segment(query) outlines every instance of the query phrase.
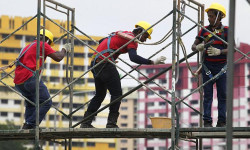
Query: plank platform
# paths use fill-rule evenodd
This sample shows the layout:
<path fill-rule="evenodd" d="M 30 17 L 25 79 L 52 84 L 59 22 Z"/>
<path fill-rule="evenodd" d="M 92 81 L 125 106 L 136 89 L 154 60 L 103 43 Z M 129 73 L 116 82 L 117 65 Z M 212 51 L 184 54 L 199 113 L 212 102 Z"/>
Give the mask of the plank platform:
<path fill-rule="evenodd" d="M 132 129 L 128 129 L 122 128 L 118 129 L 110 128 L 111 129 L 102 128 L 104 129 L 88 128 L 83 129 L 79 128 L 60 128 L 56 129 L 41 129 L 39 135 L 41 140 L 67 139 L 72 138 L 171 138 L 171 129 L 155 129 L 149 128 L 141 129 L 143 128 Z M 226 135 L 225 128 L 180 128 L 180 138 L 188 139 L 205 138 L 225 138 Z M 35 136 L 35 130 L 23 130 L 0 130 L 0 141 L 9 140 L 33 140 Z M 250 138 L 250 127 L 234 127 L 233 130 L 233 138 Z"/>

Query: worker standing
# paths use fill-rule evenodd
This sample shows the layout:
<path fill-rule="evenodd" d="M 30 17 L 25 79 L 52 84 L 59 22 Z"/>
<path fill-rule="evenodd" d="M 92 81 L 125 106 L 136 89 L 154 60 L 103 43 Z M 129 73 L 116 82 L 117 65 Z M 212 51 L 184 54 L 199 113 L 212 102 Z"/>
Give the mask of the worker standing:
<path fill-rule="evenodd" d="M 36 55 L 37 41 L 35 40 L 34 42 L 28 45 L 23 49 L 22 50 L 17 60 L 14 81 L 16 89 L 25 97 L 31 101 L 35 103 L 36 103 L 36 76 L 35 72 L 36 68 Z M 54 45 L 53 40 L 53 35 L 50 31 L 45 29 L 45 33 L 44 54 L 44 60 L 45 62 L 47 56 L 58 62 L 62 60 L 64 57 L 66 53 L 71 51 L 71 44 L 69 43 L 64 45 L 64 46 L 61 51 L 55 51 L 50 47 Z M 35 128 L 36 122 L 36 112 L 35 114 L 36 109 L 34 105 L 33 105 L 27 101 L 25 101 L 26 103 L 25 116 L 25 122 L 22 128 L 23 129 L 31 129 Z M 42 80 L 40 80 L 39 87 L 39 102 L 40 104 L 50 98 L 50 95 L 47 88 L 44 84 Z M 51 100 L 39 107 L 39 124 L 43 120 L 46 114 L 50 108 L 52 104 L 52 100 Z M 42 49 L 43 43 L 44 42 L 40 41 L 40 56 L 42 56 Z M 40 29 L 40 37 L 42 40 L 43 36 L 44 29 Z M 42 64 L 42 58 L 40 58 L 40 68 Z"/>
<path fill-rule="evenodd" d="M 226 68 L 227 58 L 227 51 L 228 53 L 227 45 L 225 44 L 210 33 L 203 29 L 201 29 L 198 34 L 192 46 L 193 51 L 197 50 L 203 53 L 203 57 L 202 72 L 203 84 L 209 80 L 214 76 L 220 72 L 221 70 Z M 218 78 L 213 80 L 204 86 L 204 100 L 203 104 L 204 110 L 203 119 L 204 123 L 204 127 L 212 127 L 213 120 L 211 116 L 212 103 L 213 99 L 213 85 L 216 83 L 218 103 L 218 118 L 216 127 L 226 127 L 226 72 L 223 72 Z M 226 15 L 226 11 L 224 7 L 220 4 L 216 3 L 212 3 L 210 7 L 205 10 L 208 16 L 209 25 L 204 27 L 226 41 L 228 40 L 228 27 L 222 25 L 221 21 Z M 204 44 L 214 40 L 210 47 L 204 49 Z"/>
<path fill-rule="evenodd" d="M 122 96 L 122 90 L 121 86 L 120 77 L 115 65 L 106 61 L 102 62 L 102 63 L 92 70 L 94 76 L 95 84 L 95 91 L 96 91 L 95 95 L 92 99 L 84 115 L 84 118 L 88 117 L 88 116 L 97 111 L 100 107 L 105 97 L 108 89 L 111 96 L 111 102 L 118 98 Z M 100 41 L 100 45 L 98 46 L 97 51 L 101 54 L 95 53 L 94 53 L 92 57 L 91 68 L 96 64 L 104 59 L 100 54 L 104 55 L 106 58 L 111 54 L 129 41 L 129 37 L 133 38 L 143 32 L 136 40 L 139 40 L 141 42 L 145 42 L 147 38 L 151 39 L 151 35 L 153 30 L 152 28 L 148 29 L 151 25 L 144 21 L 140 21 L 135 25 L 135 29 L 131 32 L 132 31 L 122 31 L 124 32 L 118 31 L 113 33 L 108 37 Z M 113 63 L 117 59 L 120 54 L 128 53 L 131 61 L 138 64 L 144 64 L 148 65 L 155 64 L 163 64 L 166 58 L 162 56 L 158 58 L 154 61 L 147 59 L 137 55 L 137 51 L 138 43 L 133 41 L 109 58 Z M 121 102 L 120 101 L 113 104 L 109 106 L 109 113 L 106 128 L 118 128 L 117 124 L 117 120 L 119 116 L 119 110 Z M 91 116 L 81 124 L 80 128 L 94 128 L 91 124 L 95 116 Z M 145 32 L 143 31 L 148 30 Z"/>

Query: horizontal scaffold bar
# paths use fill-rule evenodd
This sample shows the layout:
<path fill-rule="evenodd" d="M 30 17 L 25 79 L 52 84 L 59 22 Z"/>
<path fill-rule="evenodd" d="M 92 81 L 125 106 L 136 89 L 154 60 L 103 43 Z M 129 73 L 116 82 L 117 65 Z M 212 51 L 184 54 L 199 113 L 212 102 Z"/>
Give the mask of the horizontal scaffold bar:
<path fill-rule="evenodd" d="M 41 129 L 39 135 L 41 140 L 65 139 L 72 138 L 167 138 L 171 138 L 171 129 L 155 129 L 149 128 L 141 129 L 143 128 L 131 129 L 122 129 L 108 128 L 110 129 L 102 128 L 87 128 L 83 129 L 79 128 L 69 128 L 67 129 L 62 128 L 58 129 Z M 225 128 L 180 128 L 180 138 L 192 139 L 199 138 L 225 138 L 226 135 Z M 35 130 L 0 130 L 0 141 L 11 140 L 33 140 L 35 136 Z M 234 127 L 233 131 L 234 138 L 250 138 L 250 127 Z"/>

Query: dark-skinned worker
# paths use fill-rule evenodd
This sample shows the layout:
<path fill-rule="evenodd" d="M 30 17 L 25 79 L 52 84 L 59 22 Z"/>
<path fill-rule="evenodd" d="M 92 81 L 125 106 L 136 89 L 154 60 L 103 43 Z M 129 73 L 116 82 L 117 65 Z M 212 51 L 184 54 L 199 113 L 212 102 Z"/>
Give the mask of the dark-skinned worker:
<path fill-rule="evenodd" d="M 14 81 L 16 89 L 25 97 L 36 104 L 36 71 L 35 73 L 36 67 L 36 54 L 37 42 L 35 39 L 31 44 L 27 45 L 24 49 L 22 49 L 19 56 L 17 60 Z M 47 56 L 51 58 L 57 62 L 61 61 L 64 57 L 66 53 L 71 51 L 71 44 L 69 43 L 65 44 L 61 50 L 62 51 L 55 51 L 50 47 L 54 45 L 53 40 L 53 34 L 49 30 L 45 29 L 45 33 L 44 54 L 44 62 Z M 36 122 L 36 107 L 27 101 L 25 101 L 26 106 L 25 111 L 25 122 L 21 129 L 31 129 L 35 128 Z M 47 88 L 41 79 L 40 81 L 39 86 L 39 102 L 40 104 L 50 98 L 50 95 Z M 52 104 L 52 99 L 39 108 L 39 123 L 41 123 Z M 40 56 L 42 56 L 42 50 L 43 42 L 41 39 L 40 44 Z M 43 33 L 44 29 L 40 29 L 40 39 L 44 38 L 43 37 Z M 42 64 L 42 58 L 40 58 L 40 68 Z"/>
<path fill-rule="evenodd" d="M 203 57 L 202 72 L 203 84 L 209 80 L 214 76 L 220 72 L 221 70 L 226 68 L 227 58 L 227 51 L 228 53 L 227 45 L 225 44 L 210 33 L 203 29 L 201 29 L 198 34 L 192 46 L 193 51 L 197 50 L 203 53 Z M 211 116 L 211 112 L 213 99 L 213 86 L 216 82 L 217 95 L 218 101 L 218 116 L 217 123 L 216 127 L 226 127 L 226 72 L 223 72 L 219 77 L 213 80 L 203 87 L 204 91 L 204 101 L 203 103 L 204 111 L 203 115 L 204 127 L 212 127 L 213 120 Z M 220 4 L 216 3 L 212 3 L 210 7 L 205 10 L 208 16 L 209 25 L 204 27 L 226 41 L 228 40 L 228 26 L 223 26 L 221 21 L 226 15 L 226 11 L 224 7 Z M 205 44 L 212 40 L 215 40 L 208 48 L 204 48 L 204 44 Z"/>
<path fill-rule="evenodd" d="M 122 96 L 122 91 L 119 73 L 118 72 L 116 66 L 111 63 L 105 61 L 92 70 L 94 76 L 95 84 L 95 91 L 96 91 L 95 95 L 92 99 L 84 115 L 84 118 L 88 117 L 88 116 L 97 111 L 100 107 L 105 97 L 108 89 L 111 96 L 111 102 L 118 98 Z M 112 35 L 100 41 L 101 42 L 97 49 L 98 53 L 99 52 L 106 57 L 107 57 L 113 52 L 118 49 L 129 41 L 128 37 L 135 37 L 139 34 L 146 30 L 147 30 L 144 34 L 140 35 L 137 40 L 141 42 L 146 42 L 147 38 L 151 39 L 151 35 L 153 30 L 151 27 L 148 31 L 147 29 L 152 25 L 144 21 L 140 21 L 135 25 L 135 29 L 131 32 L 132 31 L 123 31 L 122 33 L 128 36 L 123 36 L 125 37 L 120 36 L 121 31 L 114 32 Z M 154 65 L 159 64 L 163 64 L 166 58 L 162 56 L 158 58 L 154 61 L 147 59 L 137 55 L 137 51 L 138 43 L 133 41 L 111 57 L 109 59 L 114 62 L 120 54 L 128 53 L 130 60 L 135 63 L 139 64 Z M 109 113 L 106 128 L 118 128 L 117 124 L 117 120 L 119 116 L 119 110 L 121 102 L 120 101 L 113 104 L 109 107 Z M 94 128 L 91 124 L 95 116 L 91 116 L 81 124 L 80 128 Z M 93 66 L 102 60 L 104 58 L 100 54 L 94 53 L 92 59 L 91 66 Z"/>

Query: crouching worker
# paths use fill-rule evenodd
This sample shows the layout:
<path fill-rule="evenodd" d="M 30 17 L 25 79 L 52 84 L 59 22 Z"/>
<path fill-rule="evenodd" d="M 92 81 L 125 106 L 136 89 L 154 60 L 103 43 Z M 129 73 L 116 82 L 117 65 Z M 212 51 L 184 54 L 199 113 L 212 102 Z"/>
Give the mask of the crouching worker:
<path fill-rule="evenodd" d="M 94 78 L 95 84 L 95 91 L 96 91 L 95 95 L 92 99 L 84 115 L 84 121 L 79 128 L 94 128 L 91 124 L 95 116 L 87 117 L 97 111 L 100 107 L 105 97 L 108 89 L 111 96 L 111 102 L 118 98 L 122 96 L 122 91 L 119 73 L 118 72 L 116 66 L 111 63 L 107 61 L 103 61 L 103 62 L 92 70 Z M 153 30 L 151 27 L 148 31 L 147 29 L 152 25 L 144 21 L 140 21 L 135 25 L 135 29 L 131 32 L 132 31 L 123 31 L 122 33 L 129 36 L 120 36 L 120 31 L 112 33 L 109 37 L 103 39 L 97 49 L 99 53 L 94 53 L 92 57 L 91 67 L 92 67 L 104 59 L 100 54 L 107 57 L 129 41 L 128 37 L 132 36 L 133 38 L 144 31 L 147 30 L 144 34 L 140 35 L 137 40 L 141 42 L 146 42 L 147 38 L 151 39 L 151 35 Z M 117 59 L 120 54 L 128 53 L 130 60 L 135 63 L 139 64 L 154 65 L 159 64 L 163 64 L 166 58 L 162 56 L 158 58 L 154 61 L 147 59 L 137 55 L 137 51 L 138 43 L 133 41 L 109 58 L 113 63 Z M 120 101 L 113 104 L 109 107 L 109 113 L 106 128 L 118 128 L 117 124 L 117 120 L 119 116 L 119 108 L 121 103 Z M 86 116 L 88 119 L 86 120 Z"/>
<path fill-rule="evenodd" d="M 35 40 L 34 42 L 28 45 L 23 49 L 21 51 L 19 56 L 17 60 L 14 81 L 16 89 L 25 97 L 31 101 L 35 103 L 36 103 L 36 79 L 35 75 L 36 65 L 36 55 L 37 41 Z M 55 51 L 50 47 L 54 45 L 53 40 L 53 34 L 49 31 L 45 29 L 45 34 L 44 53 L 44 60 L 45 62 L 47 56 L 58 62 L 62 60 L 67 52 L 70 52 L 71 48 L 71 44 L 65 44 L 61 51 Z M 36 107 L 27 101 L 25 101 L 26 108 L 25 109 L 25 122 L 22 128 L 23 129 L 31 129 L 35 128 L 36 122 Z M 43 82 L 44 81 L 40 80 L 39 87 L 39 102 L 40 104 L 44 102 L 46 100 L 50 98 L 50 95 L 47 88 Z M 50 108 L 52 104 L 52 100 L 50 100 L 42 106 L 39 107 L 39 124 L 43 120 L 46 114 Z M 43 43 L 44 42 L 40 41 L 40 56 L 42 56 L 42 49 Z M 40 39 L 44 38 L 43 37 L 43 28 L 41 31 L 40 29 Z M 40 58 L 40 68 L 42 64 L 42 58 Z"/>

